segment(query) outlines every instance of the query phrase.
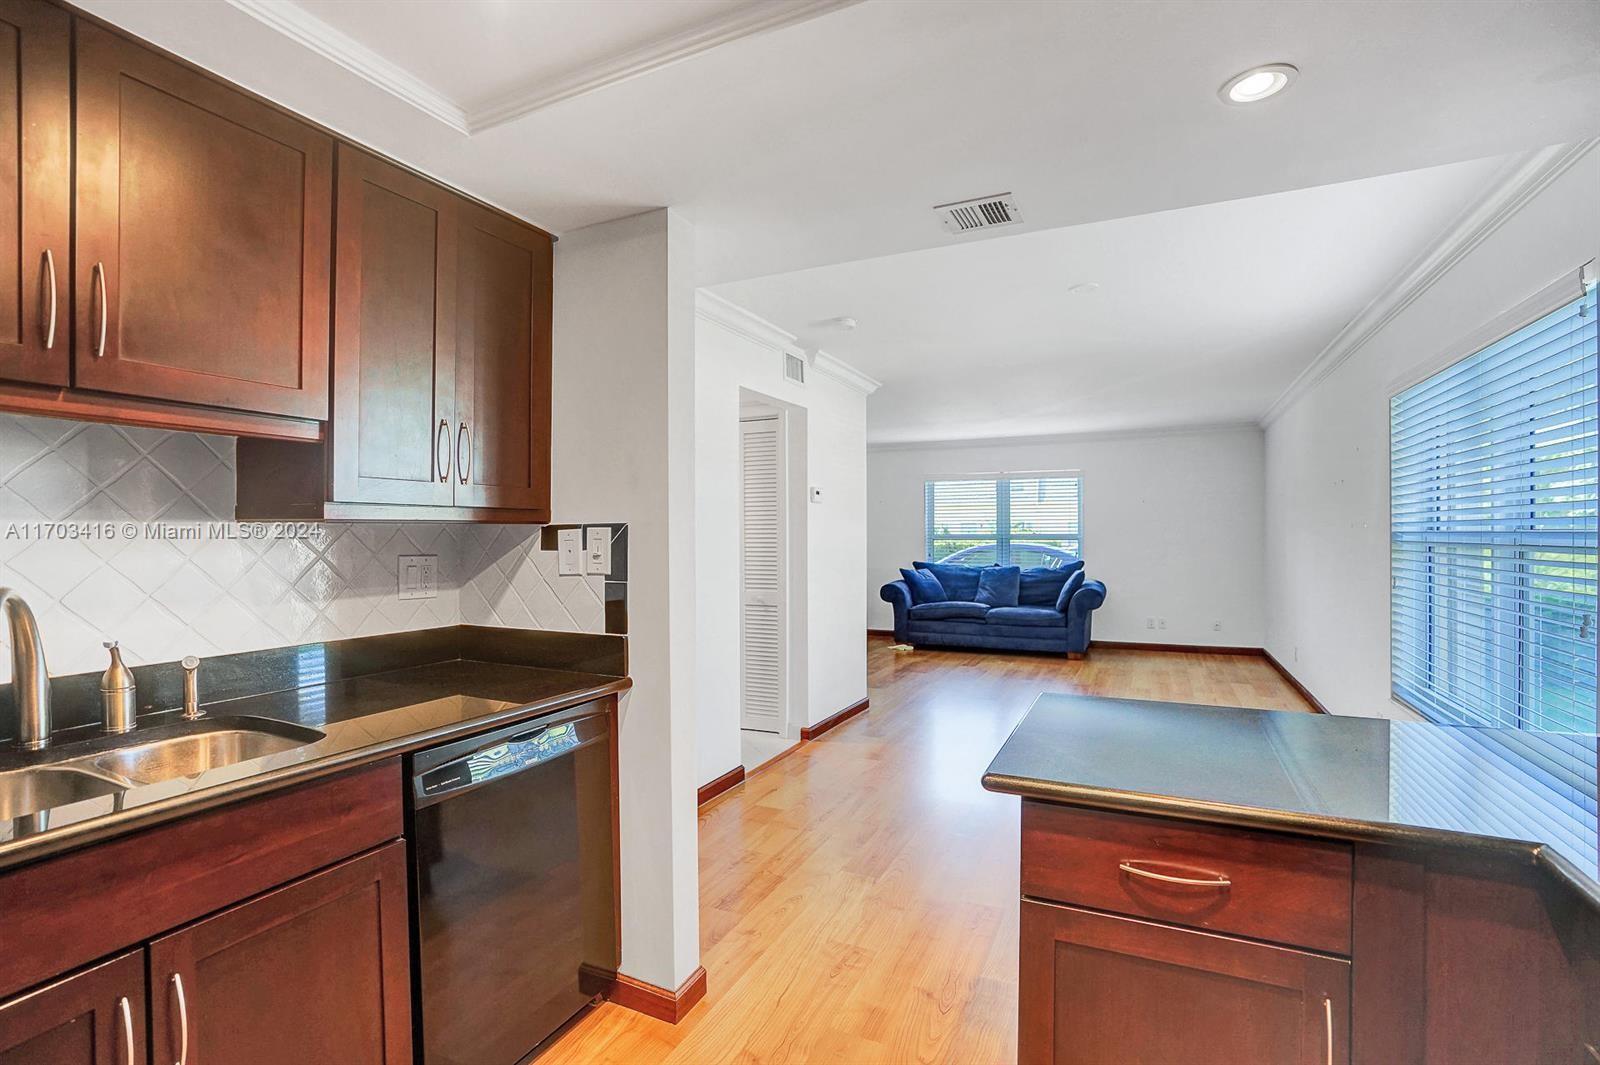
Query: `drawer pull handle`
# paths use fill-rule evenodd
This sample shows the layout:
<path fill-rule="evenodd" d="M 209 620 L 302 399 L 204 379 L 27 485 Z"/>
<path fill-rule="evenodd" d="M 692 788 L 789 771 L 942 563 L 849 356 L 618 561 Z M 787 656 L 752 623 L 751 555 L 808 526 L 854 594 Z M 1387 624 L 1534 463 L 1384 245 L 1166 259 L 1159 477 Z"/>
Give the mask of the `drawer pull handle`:
<path fill-rule="evenodd" d="M 1137 865 L 1132 859 L 1119 863 L 1119 869 L 1131 876 L 1185 886 L 1225 888 L 1231 886 L 1231 880 L 1222 874 L 1209 873 L 1204 877 L 1189 877 L 1157 872 Z"/>

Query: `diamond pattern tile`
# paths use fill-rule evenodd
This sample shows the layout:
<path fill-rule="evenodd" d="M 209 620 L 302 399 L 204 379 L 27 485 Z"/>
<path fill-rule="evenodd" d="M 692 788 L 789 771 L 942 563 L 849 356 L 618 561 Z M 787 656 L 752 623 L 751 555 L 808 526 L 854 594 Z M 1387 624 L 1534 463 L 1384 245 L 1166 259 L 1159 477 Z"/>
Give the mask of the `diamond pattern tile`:
<path fill-rule="evenodd" d="M 603 582 L 598 578 L 558 575 L 555 553 L 540 550 L 538 527 L 408 523 L 326 523 L 308 537 L 269 539 L 245 537 L 233 523 L 235 440 L 228 438 L 0 414 L 0 535 L 10 526 L 19 534 L 0 537 L 0 584 L 18 588 L 39 617 L 53 674 L 99 670 L 104 664 L 103 640 L 119 639 L 130 662 L 151 662 L 466 622 L 499 626 L 604 631 Z M 397 556 L 416 552 L 438 555 L 438 598 L 403 602 L 397 597 Z M 47 540 L 23 522 L 67 523 L 116 529 L 114 536 Z M 153 528 L 185 532 L 179 539 L 149 535 Z M 9 680 L 9 655 L 0 654 L 0 681 Z"/>

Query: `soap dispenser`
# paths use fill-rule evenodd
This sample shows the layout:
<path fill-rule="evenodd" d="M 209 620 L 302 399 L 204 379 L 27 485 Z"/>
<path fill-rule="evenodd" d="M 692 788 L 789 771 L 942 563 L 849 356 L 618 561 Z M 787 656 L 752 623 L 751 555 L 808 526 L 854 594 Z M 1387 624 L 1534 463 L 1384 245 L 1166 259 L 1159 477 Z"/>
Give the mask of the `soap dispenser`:
<path fill-rule="evenodd" d="M 136 684 L 132 672 L 122 661 L 118 642 L 113 641 L 103 644 L 110 654 L 111 662 L 101 678 L 101 689 L 103 708 L 103 724 L 105 732 L 116 734 L 126 733 L 134 729 L 136 724 Z"/>

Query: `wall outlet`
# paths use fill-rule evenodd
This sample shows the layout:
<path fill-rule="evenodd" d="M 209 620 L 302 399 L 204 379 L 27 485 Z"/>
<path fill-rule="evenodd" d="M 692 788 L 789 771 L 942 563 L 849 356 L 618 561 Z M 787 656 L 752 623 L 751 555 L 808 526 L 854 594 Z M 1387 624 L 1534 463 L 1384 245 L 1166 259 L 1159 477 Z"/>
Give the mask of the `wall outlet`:
<path fill-rule="evenodd" d="M 558 574 L 563 575 L 582 575 L 582 531 L 579 527 L 558 530 Z"/>
<path fill-rule="evenodd" d="M 399 555 L 397 561 L 398 599 L 403 600 L 433 599 L 437 597 L 437 555 Z"/>
<path fill-rule="evenodd" d="M 1218 632 L 1222 631 L 1222 623 L 1219 621 L 1213 621 L 1213 631 Z"/>
<path fill-rule="evenodd" d="M 1158 628 L 1161 630 L 1165 630 L 1167 627 L 1167 619 L 1163 618 L 1158 618 Z"/>
<path fill-rule="evenodd" d="M 585 550 L 585 572 L 591 575 L 609 575 L 611 568 L 611 549 L 612 533 L 610 526 L 589 526 L 584 529 L 586 539 Z"/>
<path fill-rule="evenodd" d="M 1146 622 L 1146 628 L 1154 630 L 1155 626 L 1155 619 L 1152 617 L 1147 617 Z"/>

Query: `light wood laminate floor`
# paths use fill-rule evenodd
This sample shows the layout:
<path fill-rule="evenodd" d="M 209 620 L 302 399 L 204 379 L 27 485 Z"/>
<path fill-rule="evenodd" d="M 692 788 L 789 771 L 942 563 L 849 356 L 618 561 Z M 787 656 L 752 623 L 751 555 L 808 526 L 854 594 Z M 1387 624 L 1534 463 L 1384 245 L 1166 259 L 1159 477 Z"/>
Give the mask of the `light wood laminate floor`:
<path fill-rule="evenodd" d="M 576 1025 L 539 1063 L 643 1063 L 910 1062 L 1002 1063 L 1015 1061 L 1019 800 L 982 791 L 980 773 L 1037 694 L 1048 691 L 1304 711 L 1311 709 L 1263 660 L 1257 657 L 1097 649 L 1083 662 L 1038 656 L 895 650 L 883 636 L 869 642 L 870 711 L 765 767 L 700 812 L 701 960 L 708 972 L 708 996 L 676 1027 L 606 1003 Z"/>

